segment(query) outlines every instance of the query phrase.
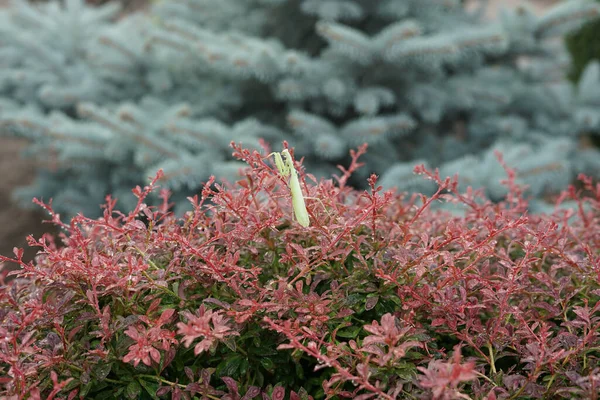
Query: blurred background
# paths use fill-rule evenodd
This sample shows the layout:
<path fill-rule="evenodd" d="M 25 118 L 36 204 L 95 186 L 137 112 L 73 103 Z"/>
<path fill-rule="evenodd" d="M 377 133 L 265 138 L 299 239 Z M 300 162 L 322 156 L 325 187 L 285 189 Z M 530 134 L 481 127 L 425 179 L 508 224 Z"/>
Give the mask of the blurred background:
<path fill-rule="evenodd" d="M 40 223 L 46 216 L 38 210 L 24 209 L 15 203 L 11 195 L 15 188 L 31 183 L 36 175 L 35 159 L 20 157 L 21 152 L 27 148 L 28 142 L 25 138 L 8 137 L 0 135 L 0 200 L 0 254 L 11 254 L 13 247 L 26 247 L 25 237 L 30 234 L 39 237 L 44 231 L 56 232 L 51 225 Z M 600 22 L 592 22 L 566 38 L 567 47 L 572 51 L 573 65 L 569 72 L 571 79 L 576 80 L 587 63 L 592 57 L 597 57 L 600 53 Z M 501 9 L 513 9 L 522 3 L 516 0 L 490 0 L 484 16 L 491 21 L 497 19 Z M 146 9 L 150 5 L 145 0 L 123 0 L 122 14 L 127 14 Z M 534 0 L 528 2 L 536 14 L 542 15 L 548 8 L 560 2 L 559 0 Z M 0 7 L 10 7 L 10 0 L 0 0 Z M 466 3 L 474 8 L 478 6 L 479 1 L 467 1 Z M 31 258 L 33 254 L 33 249 L 27 249 L 25 258 Z M 88 0 L 89 4 L 102 4 L 103 0 Z"/>

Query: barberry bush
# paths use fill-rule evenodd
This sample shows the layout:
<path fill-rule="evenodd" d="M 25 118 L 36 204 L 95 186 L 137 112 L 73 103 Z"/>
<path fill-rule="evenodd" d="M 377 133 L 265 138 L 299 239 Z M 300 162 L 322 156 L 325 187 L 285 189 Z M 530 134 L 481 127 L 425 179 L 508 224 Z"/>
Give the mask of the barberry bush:
<path fill-rule="evenodd" d="M 208 181 L 200 195 L 189 199 L 194 209 L 180 218 L 171 213 L 168 190 L 157 191 L 160 172 L 147 187 L 133 189 L 138 205 L 128 214 L 117 211 L 115 198 L 108 197 L 101 217 L 93 220 L 79 214 L 66 224 L 49 204 L 40 203 L 63 231 L 59 242 L 48 235 L 28 241 L 40 250 L 34 262 L 24 262 L 20 248 L 13 257 L 0 257 L 4 263 L 17 262 L 22 268 L 9 280 L 4 272 L 0 294 L 0 396 L 7 399 L 108 398 L 153 399 L 295 399 L 324 398 L 437 399 L 598 398 L 600 383 L 600 187 L 582 175 L 580 186 L 570 186 L 558 197 L 556 210 L 552 214 L 528 215 L 524 189 L 515 184 L 515 173 L 506 167 L 508 194 L 504 202 L 493 203 L 483 197 L 483 192 L 459 187 L 457 178 L 443 178 L 421 166 L 414 170 L 439 187 L 432 196 L 384 193 L 371 175 L 367 191 L 357 191 L 346 185 L 367 147 L 351 152 L 352 163 L 334 179 L 317 181 L 296 162 L 311 222 L 307 228 L 294 221 L 287 183 L 263 154 L 233 145 L 235 157 L 249 163 L 242 180 L 228 185 Z M 432 209 L 433 202 L 454 203 L 464 211 L 459 215 Z M 163 203 L 148 207 L 147 198 L 158 191 Z"/>

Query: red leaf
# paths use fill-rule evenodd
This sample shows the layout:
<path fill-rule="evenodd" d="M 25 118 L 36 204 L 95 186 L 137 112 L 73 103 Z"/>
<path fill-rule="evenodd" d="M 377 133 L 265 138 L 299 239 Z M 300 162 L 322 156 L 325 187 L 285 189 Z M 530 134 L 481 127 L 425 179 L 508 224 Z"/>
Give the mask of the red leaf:
<path fill-rule="evenodd" d="M 79 390 L 77 387 L 76 389 L 72 390 L 69 394 L 67 399 L 69 400 L 73 400 L 76 396 L 78 394 Z"/>
<path fill-rule="evenodd" d="M 283 400 L 285 396 L 286 390 L 281 386 L 276 386 L 273 390 L 271 397 L 271 400 Z"/>
<path fill-rule="evenodd" d="M 192 369 L 187 366 L 185 366 L 184 369 L 184 371 L 189 380 L 193 382 L 195 378 L 194 377 L 194 373 Z"/>
<path fill-rule="evenodd" d="M 163 386 L 159 387 L 155 395 L 160 397 L 165 395 L 171 391 L 171 387 L 167 386 Z"/>
<path fill-rule="evenodd" d="M 68 340 L 71 341 L 72 341 L 74 336 L 85 326 L 82 325 L 78 325 L 80 326 L 77 326 L 70 331 L 68 335 Z"/>
<path fill-rule="evenodd" d="M 175 311 L 174 309 L 165 309 L 162 313 L 159 319 L 158 324 L 159 326 L 165 324 L 170 320 L 173 315 Z"/>
<path fill-rule="evenodd" d="M 259 395 L 261 391 L 261 389 L 255 386 L 250 386 L 247 391 L 245 395 L 243 396 L 241 400 L 250 400 Z"/>
<path fill-rule="evenodd" d="M 13 252 L 16 257 L 16 259 L 20 261 L 22 259 L 24 252 L 25 251 L 21 248 L 14 247 L 13 250 Z"/>
<path fill-rule="evenodd" d="M 150 305 L 147 310 L 146 313 L 148 316 L 154 312 L 158 307 L 159 306 L 162 299 L 160 298 L 156 298 Z"/>

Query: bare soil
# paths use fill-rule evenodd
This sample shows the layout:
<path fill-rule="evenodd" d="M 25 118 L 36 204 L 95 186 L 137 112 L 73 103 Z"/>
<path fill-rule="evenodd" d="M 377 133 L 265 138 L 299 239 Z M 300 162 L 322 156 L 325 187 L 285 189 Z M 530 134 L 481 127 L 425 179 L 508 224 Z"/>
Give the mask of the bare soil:
<path fill-rule="evenodd" d="M 38 238 L 45 232 L 55 232 L 52 226 L 41 222 L 45 217 L 40 210 L 26 210 L 17 206 L 11 199 L 11 192 L 17 187 L 31 183 L 35 175 L 35 166 L 31 160 L 25 160 L 19 156 L 20 151 L 28 144 L 25 140 L 1 137 L 0 142 L 0 255 L 11 255 L 14 247 L 27 248 L 26 237 L 31 234 Z M 25 259 L 32 259 L 35 254 L 34 249 L 26 249 Z"/>

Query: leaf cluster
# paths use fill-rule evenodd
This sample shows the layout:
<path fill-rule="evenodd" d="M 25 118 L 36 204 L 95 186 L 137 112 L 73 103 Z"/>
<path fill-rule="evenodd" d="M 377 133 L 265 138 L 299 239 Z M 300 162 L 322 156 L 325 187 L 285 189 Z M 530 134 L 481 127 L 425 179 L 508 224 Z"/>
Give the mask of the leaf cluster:
<path fill-rule="evenodd" d="M 367 146 L 351 152 L 352 165 L 333 180 L 316 180 L 296 164 L 312 225 L 304 227 L 293 220 L 288 185 L 264 158 L 271 150 L 265 147 L 263 154 L 234 145 L 234 156 L 248 163 L 243 179 L 230 186 L 207 183 L 200 195 L 190 198 L 193 210 L 178 218 L 172 213 L 168 190 L 160 190 L 161 204 L 149 207 L 144 200 L 159 188 L 160 172 L 148 186 L 133 189 L 138 204 L 127 215 L 116 210 L 116 200 L 108 195 L 102 217 L 93 220 L 80 214 L 65 224 L 49 205 L 39 202 L 63 231 L 58 241 L 47 235 L 29 242 L 40 250 L 35 261 L 25 262 L 18 248 L 13 258 L 0 256 L 0 262 L 16 262 L 22 267 L 10 281 L 3 276 L 0 297 L 0 396 L 22 399 L 89 398 L 187 399 L 432 398 L 438 399 L 597 398 L 599 381 L 600 317 L 600 187 L 582 175 L 581 191 L 569 186 L 556 202 L 573 201 L 576 208 L 531 216 L 511 169 L 505 182 L 508 194 L 503 202 L 493 204 L 478 191 L 459 192 L 457 178 L 445 178 L 420 166 L 414 170 L 439 187 L 432 196 L 418 195 L 407 196 L 382 191 L 373 175 L 365 192 L 346 186 Z M 434 202 L 460 203 L 466 211 L 459 216 L 430 209 Z"/>

